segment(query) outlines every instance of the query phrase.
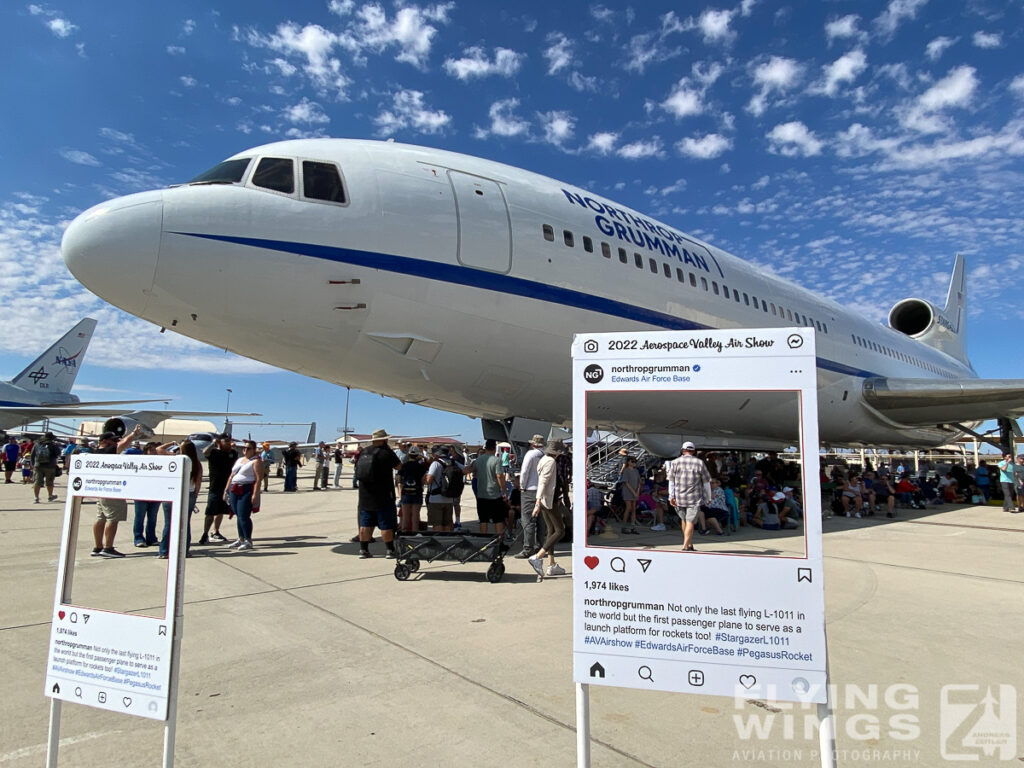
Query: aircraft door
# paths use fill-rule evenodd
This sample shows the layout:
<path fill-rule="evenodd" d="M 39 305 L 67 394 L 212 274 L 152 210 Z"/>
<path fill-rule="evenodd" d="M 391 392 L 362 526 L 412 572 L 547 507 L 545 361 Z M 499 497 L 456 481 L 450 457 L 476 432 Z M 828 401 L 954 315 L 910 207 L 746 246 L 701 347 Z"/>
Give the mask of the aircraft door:
<path fill-rule="evenodd" d="M 458 261 L 466 266 L 502 273 L 509 273 L 511 266 L 511 232 L 508 208 L 501 186 L 492 180 L 455 171 L 448 171 L 455 198 L 458 227 Z"/>

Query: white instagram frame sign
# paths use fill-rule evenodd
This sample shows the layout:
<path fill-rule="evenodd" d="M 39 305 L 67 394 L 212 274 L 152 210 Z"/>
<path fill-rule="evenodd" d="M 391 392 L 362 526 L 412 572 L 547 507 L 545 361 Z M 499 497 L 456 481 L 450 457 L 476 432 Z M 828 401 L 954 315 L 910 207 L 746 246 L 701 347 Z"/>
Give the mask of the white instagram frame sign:
<path fill-rule="evenodd" d="M 822 765 L 834 765 L 834 725 L 827 700 L 828 682 L 824 611 L 815 336 L 811 327 L 588 334 L 576 335 L 573 345 L 573 542 L 574 679 L 577 685 L 578 766 L 589 766 L 589 684 L 818 704 Z M 714 408 L 749 394 L 752 399 L 792 414 L 798 430 L 804 507 L 802 552 L 772 555 L 729 552 L 682 552 L 682 535 L 677 529 L 672 549 L 632 549 L 613 540 L 590 541 L 587 536 L 587 424 L 609 424 L 628 419 L 629 404 L 643 398 L 662 401 L 671 408 L 686 404 L 686 393 L 693 393 L 693 407 Z M 666 425 L 685 414 L 665 412 Z M 691 438 L 700 451 L 700 438 Z"/>
<path fill-rule="evenodd" d="M 57 767 L 62 702 L 69 702 L 165 722 L 163 768 L 173 766 L 179 662 L 183 614 L 184 569 L 188 518 L 188 487 L 191 468 L 189 457 L 178 455 L 75 454 L 71 460 L 51 628 L 44 693 L 51 699 L 47 768 Z M 82 502 L 85 497 L 168 502 L 171 506 L 171 524 L 163 616 L 150 616 L 116 612 L 78 604 L 72 596 Z M 116 578 L 121 569 L 113 568 L 111 578 Z"/>

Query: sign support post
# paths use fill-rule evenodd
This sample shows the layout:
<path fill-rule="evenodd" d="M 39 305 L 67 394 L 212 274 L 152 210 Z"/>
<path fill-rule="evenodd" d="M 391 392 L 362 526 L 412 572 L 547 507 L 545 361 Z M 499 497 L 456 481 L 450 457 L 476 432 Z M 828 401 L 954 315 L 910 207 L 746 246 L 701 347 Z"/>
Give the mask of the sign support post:
<path fill-rule="evenodd" d="M 577 682 L 576 687 L 576 711 L 577 753 L 577 768 L 590 768 L 590 726 L 589 703 L 589 684 Z"/>

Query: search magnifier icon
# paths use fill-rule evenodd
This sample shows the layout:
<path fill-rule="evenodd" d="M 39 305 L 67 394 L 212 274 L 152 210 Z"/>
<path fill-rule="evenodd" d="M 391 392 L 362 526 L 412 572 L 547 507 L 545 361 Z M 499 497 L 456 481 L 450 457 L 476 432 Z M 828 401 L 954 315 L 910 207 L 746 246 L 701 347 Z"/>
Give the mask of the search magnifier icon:
<path fill-rule="evenodd" d="M 82 698 L 83 693 L 81 687 L 75 687 L 74 692 L 75 696 L 79 698 Z"/>
<path fill-rule="evenodd" d="M 648 681 L 653 682 L 653 678 L 652 671 L 650 667 L 646 665 L 643 665 L 638 668 L 638 675 L 640 679 Z"/>

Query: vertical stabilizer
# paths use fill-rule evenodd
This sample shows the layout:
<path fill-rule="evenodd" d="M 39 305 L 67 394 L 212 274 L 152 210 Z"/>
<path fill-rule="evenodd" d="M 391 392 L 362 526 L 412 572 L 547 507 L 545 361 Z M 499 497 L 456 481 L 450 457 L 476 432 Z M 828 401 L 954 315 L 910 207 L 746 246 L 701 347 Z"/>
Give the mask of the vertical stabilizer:
<path fill-rule="evenodd" d="M 91 318 L 84 318 L 14 378 L 11 383 L 16 386 L 43 396 L 52 395 L 65 395 L 70 392 L 83 361 L 86 350 L 91 340 L 97 321 Z"/>
<path fill-rule="evenodd" d="M 938 347 L 951 356 L 967 364 L 966 345 L 966 304 L 965 261 L 963 255 L 959 253 L 956 256 L 945 305 L 941 313 L 945 323 L 939 321 L 947 333 L 943 334 L 942 343 Z"/>

